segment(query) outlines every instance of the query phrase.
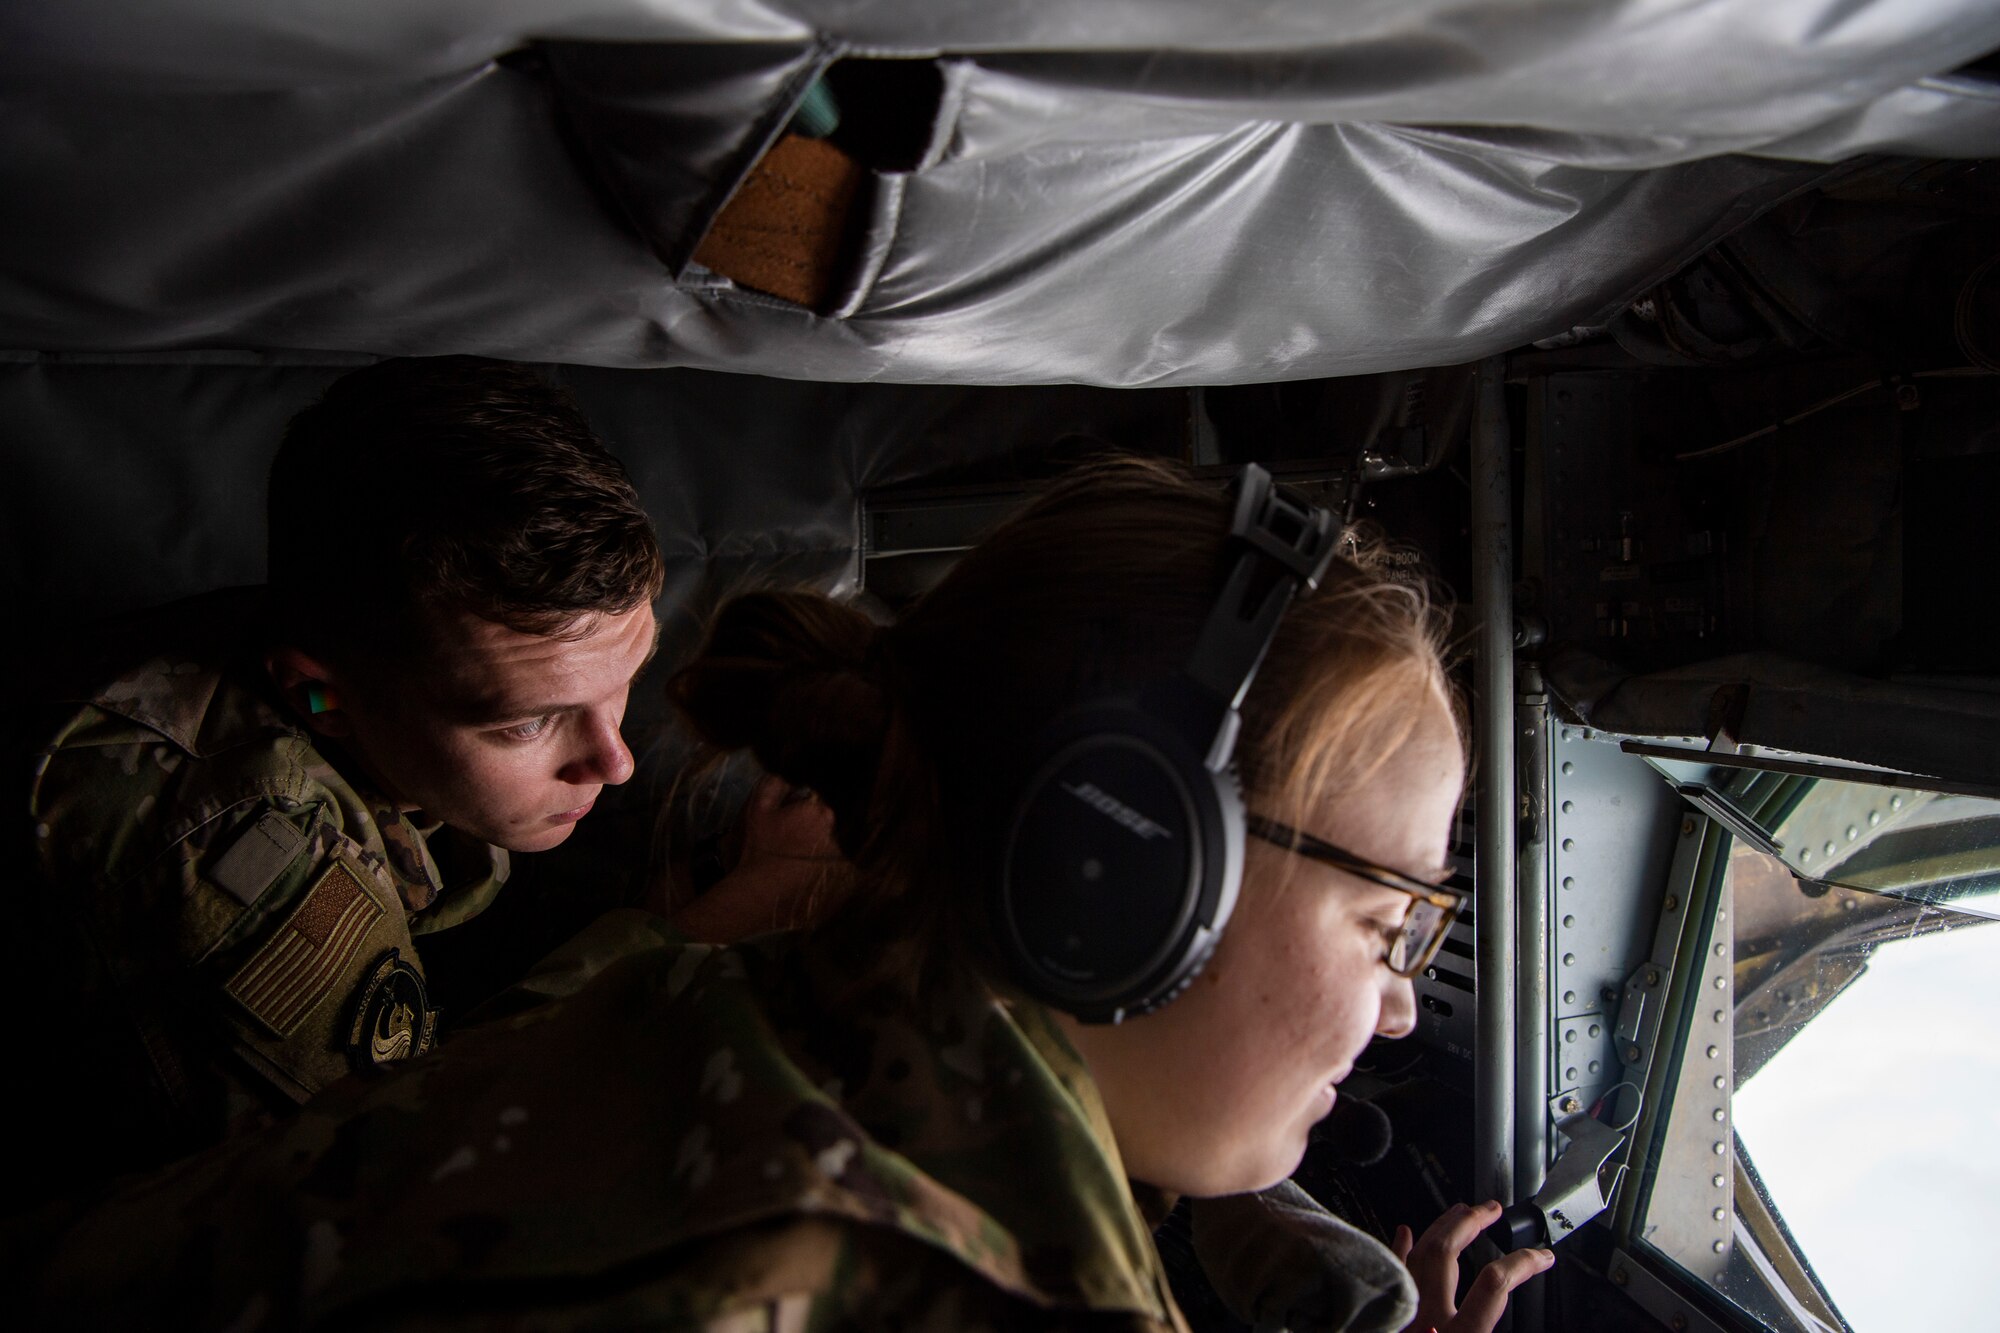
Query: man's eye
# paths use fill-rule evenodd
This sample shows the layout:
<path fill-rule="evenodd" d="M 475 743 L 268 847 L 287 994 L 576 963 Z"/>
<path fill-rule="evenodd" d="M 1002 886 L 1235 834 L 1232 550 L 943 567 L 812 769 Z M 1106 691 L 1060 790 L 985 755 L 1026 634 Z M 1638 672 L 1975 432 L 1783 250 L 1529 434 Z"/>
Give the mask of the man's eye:
<path fill-rule="evenodd" d="M 526 741 L 534 739 L 544 731 L 552 719 L 546 715 L 512 727 L 502 729 L 500 734 L 510 739 Z"/>

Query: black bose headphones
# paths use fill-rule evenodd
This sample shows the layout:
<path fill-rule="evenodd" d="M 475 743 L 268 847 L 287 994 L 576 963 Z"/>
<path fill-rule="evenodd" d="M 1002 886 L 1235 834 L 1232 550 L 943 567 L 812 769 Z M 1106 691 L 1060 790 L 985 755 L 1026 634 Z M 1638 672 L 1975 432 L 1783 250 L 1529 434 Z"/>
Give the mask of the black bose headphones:
<path fill-rule="evenodd" d="M 1339 529 L 1328 511 L 1295 503 L 1278 492 L 1265 469 L 1250 463 L 1236 479 L 1231 539 L 1243 547 L 1202 627 L 1187 665 L 1130 695 L 1091 703 L 1061 718 L 1038 742 L 1039 760 L 1011 815 L 992 907 L 991 935 L 1002 962 L 1026 994 L 1087 1022 L 1114 1022 L 1158 1008 L 1185 989 L 1207 961 L 1233 910 L 1241 881 L 1245 833 L 1243 807 L 1232 757 L 1241 719 L 1237 710 L 1296 591 L 1316 587 L 1333 553 Z"/>

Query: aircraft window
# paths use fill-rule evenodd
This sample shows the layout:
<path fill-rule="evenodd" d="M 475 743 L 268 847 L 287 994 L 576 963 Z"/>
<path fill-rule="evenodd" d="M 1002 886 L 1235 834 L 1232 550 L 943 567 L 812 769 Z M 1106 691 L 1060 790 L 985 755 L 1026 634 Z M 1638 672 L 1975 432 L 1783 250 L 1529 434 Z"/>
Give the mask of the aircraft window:
<path fill-rule="evenodd" d="M 1687 937 L 1701 947 L 1700 965 L 1686 969 L 1671 1105 L 1654 1145 L 1637 1236 L 1756 1321 L 1780 1330 L 1875 1330 L 1979 1326 L 1991 1305 L 1984 1239 L 2000 1230 L 2000 1158 L 1993 1151 L 2000 1092 L 2000 1004 L 1989 979 L 2000 974 L 2000 930 L 1975 929 L 2000 917 L 2000 802 L 1771 772 L 1737 773 L 1714 787 L 1763 838 L 1726 841 L 1711 931 Z"/>
<path fill-rule="evenodd" d="M 1990 916 L 2000 916 L 2000 801 L 1974 796 L 1916 790 L 1783 772 L 1732 770 L 1704 764 L 1654 759 L 1654 763 L 1681 791 L 1743 838 L 1778 857 L 1791 872 L 1807 880 L 1879 892 Z"/>

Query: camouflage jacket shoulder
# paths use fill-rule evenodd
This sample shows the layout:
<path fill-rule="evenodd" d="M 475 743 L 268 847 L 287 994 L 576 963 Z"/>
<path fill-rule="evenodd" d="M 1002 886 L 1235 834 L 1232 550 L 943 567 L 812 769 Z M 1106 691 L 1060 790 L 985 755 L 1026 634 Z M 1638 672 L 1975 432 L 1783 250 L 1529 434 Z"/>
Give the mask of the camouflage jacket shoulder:
<path fill-rule="evenodd" d="M 37 758 L 29 789 L 29 813 L 47 898 L 38 911 L 50 968 L 77 999 L 76 1064 L 122 1061 L 135 1067 L 99 1081 L 104 1091 L 162 1100 L 183 1144 L 213 1140 L 232 1117 L 272 1098 L 301 1101 L 347 1071 L 353 1011 L 385 968 L 422 989 L 411 936 L 472 916 L 506 877 L 505 853 L 453 835 L 427 837 L 389 803 L 327 761 L 308 734 L 261 689 L 255 665 L 158 656 L 101 687 L 68 718 Z M 406 1034 L 420 1044 L 423 1019 Z"/>
<path fill-rule="evenodd" d="M 785 939 L 734 950 L 683 944 L 658 919 L 630 911 L 606 917 L 483 1021 L 389 1078 L 345 1083 L 269 1138 L 198 1160 L 91 1217 L 50 1270 L 49 1308 L 77 1321 L 146 1321 L 166 1307 L 199 1324 L 687 1328 L 1018 1328 L 1183 1329 L 1145 1222 L 1137 1211 L 1093 1084 L 1046 1014 L 1003 1004 L 970 978 L 918 1007 L 887 993 L 853 996 L 840 983 L 852 966 L 820 941 Z"/>

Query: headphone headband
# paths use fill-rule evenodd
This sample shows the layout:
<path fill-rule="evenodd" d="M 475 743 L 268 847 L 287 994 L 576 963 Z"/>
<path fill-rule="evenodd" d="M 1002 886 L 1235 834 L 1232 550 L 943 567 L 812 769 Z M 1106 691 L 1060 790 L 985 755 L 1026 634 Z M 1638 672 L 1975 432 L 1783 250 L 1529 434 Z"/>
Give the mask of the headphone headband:
<path fill-rule="evenodd" d="M 1231 535 L 1247 542 L 1291 571 L 1310 590 L 1315 590 L 1333 554 L 1337 535 L 1330 512 L 1319 507 L 1297 504 L 1278 487 L 1269 472 L 1256 463 L 1248 463 L 1232 485 L 1236 499 Z"/>
<path fill-rule="evenodd" d="M 1235 714 L 1265 657 L 1284 612 L 1300 586 L 1315 590 L 1335 550 L 1337 531 L 1329 511 L 1299 504 L 1280 491 L 1265 468 L 1248 463 L 1233 483 L 1235 502 L 1230 537 L 1248 546 L 1237 558 L 1200 631 L 1193 651 L 1180 676 L 1214 704 L 1198 722 L 1194 739 L 1217 772 L 1228 764 L 1236 732 Z"/>

